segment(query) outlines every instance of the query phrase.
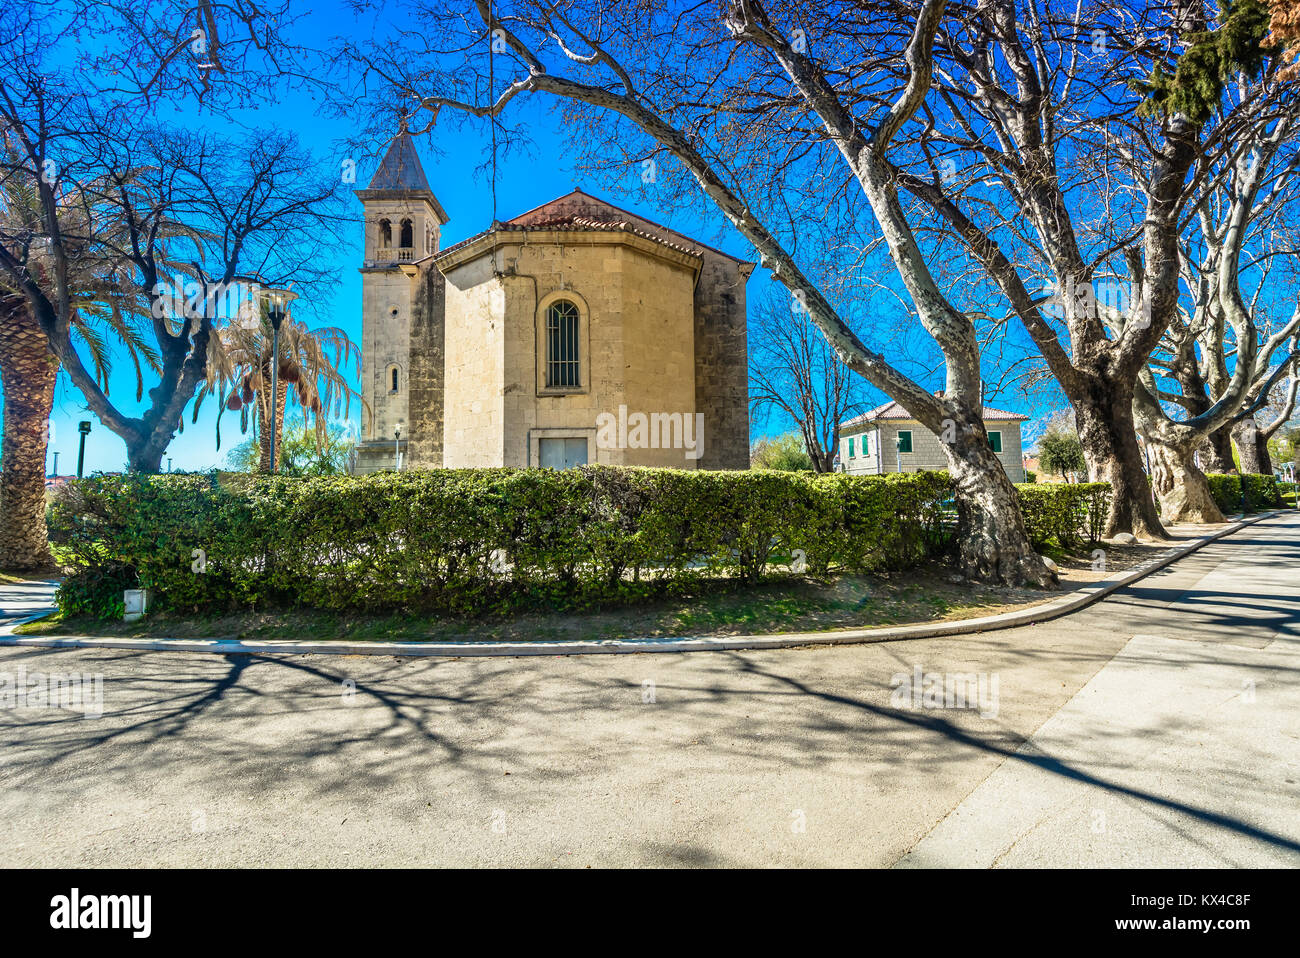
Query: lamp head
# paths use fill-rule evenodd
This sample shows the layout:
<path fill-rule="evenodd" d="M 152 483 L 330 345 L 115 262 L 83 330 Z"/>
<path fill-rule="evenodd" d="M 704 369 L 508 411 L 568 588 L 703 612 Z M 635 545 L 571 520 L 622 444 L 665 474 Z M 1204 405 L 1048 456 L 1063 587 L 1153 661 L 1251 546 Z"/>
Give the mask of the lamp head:
<path fill-rule="evenodd" d="M 286 288 L 262 286 L 259 291 L 267 304 L 268 317 L 274 330 L 278 331 L 288 312 L 289 304 L 298 296 L 293 290 Z"/>

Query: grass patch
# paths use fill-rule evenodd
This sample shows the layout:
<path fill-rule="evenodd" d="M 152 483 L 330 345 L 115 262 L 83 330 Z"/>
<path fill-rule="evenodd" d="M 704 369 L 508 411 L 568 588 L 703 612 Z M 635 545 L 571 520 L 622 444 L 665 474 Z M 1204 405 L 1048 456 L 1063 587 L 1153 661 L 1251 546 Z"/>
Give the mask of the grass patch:
<path fill-rule="evenodd" d="M 54 616 L 19 628 L 23 635 L 91 634 L 101 636 L 199 638 L 236 638 L 244 640 L 455 641 L 610 640 L 642 637 L 715 636 L 877 627 L 982 616 L 1048 599 L 1058 594 L 953 581 L 952 571 L 936 566 L 904 573 L 871 576 L 843 575 L 821 580 L 798 576 L 779 577 L 754 588 L 719 583 L 706 584 L 691 594 L 650 603 L 580 612 L 537 613 L 470 619 L 446 619 L 414 614 L 370 615 L 298 610 L 283 612 L 244 612 L 200 619 L 157 613 L 133 624 Z"/>
<path fill-rule="evenodd" d="M 13 585 L 31 581 L 46 581 L 52 578 L 60 578 L 61 574 L 54 570 L 49 570 L 33 572 L 7 572 L 0 569 L 0 585 Z"/>

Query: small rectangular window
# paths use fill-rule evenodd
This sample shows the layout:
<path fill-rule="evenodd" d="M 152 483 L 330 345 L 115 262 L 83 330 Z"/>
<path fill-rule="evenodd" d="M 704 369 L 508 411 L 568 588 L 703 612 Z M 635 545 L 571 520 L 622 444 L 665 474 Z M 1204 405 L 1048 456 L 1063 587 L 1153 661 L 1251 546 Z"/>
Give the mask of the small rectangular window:
<path fill-rule="evenodd" d="M 1003 450 L 1002 441 L 1002 433 L 999 431 L 989 431 L 988 438 L 990 447 L 996 454 L 1001 454 Z"/>
<path fill-rule="evenodd" d="M 899 453 L 910 453 L 913 451 L 912 438 L 912 432 L 909 430 L 900 430 L 897 439 L 897 444 Z"/>

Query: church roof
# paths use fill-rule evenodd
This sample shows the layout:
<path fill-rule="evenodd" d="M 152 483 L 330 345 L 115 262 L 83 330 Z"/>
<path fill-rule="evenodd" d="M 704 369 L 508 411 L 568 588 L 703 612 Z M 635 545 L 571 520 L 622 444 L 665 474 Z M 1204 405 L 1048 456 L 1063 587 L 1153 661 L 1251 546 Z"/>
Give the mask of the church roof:
<path fill-rule="evenodd" d="M 682 234 L 577 189 L 506 221 L 495 223 L 489 228 L 441 251 L 439 257 L 446 256 L 482 240 L 495 232 L 562 231 L 601 232 L 623 232 L 640 237 L 689 256 L 702 257 L 706 251 L 743 265 L 745 261 L 707 246 Z"/>
<path fill-rule="evenodd" d="M 368 190 L 431 191 L 412 138 L 409 133 L 404 130 L 394 138 L 370 183 Z"/>
<path fill-rule="evenodd" d="M 547 219 L 561 219 L 569 216 L 594 219 L 604 222 L 626 222 L 649 235 L 656 236 L 667 244 L 699 254 L 704 251 L 718 255 L 737 263 L 742 263 L 746 261 L 709 246 L 670 228 L 578 189 L 517 216 L 508 222 L 512 226 L 527 225 Z"/>

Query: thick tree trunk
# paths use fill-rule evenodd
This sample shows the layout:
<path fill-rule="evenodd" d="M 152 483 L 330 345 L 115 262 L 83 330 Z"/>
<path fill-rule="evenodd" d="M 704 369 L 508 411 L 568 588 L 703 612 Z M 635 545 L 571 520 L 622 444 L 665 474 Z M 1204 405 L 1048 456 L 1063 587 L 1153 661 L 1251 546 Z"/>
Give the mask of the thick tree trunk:
<path fill-rule="evenodd" d="M 54 565 L 48 542 L 45 515 L 45 470 L 49 423 L 58 369 L 57 358 L 49 348 L 46 334 L 23 305 L 0 312 L 0 374 L 4 395 L 3 432 L 3 471 L 0 475 L 0 568 L 16 571 L 27 571 L 50 568 Z"/>
<path fill-rule="evenodd" d="M 970 579 L 1051 588 L 1057 585 L 1056 578 L 1030 544 L 1013 486 L 996 456 L 989 447 L 985 433 L 982 428 L 960 433 L 958 441 L 945 447 L 957 492 L 958 524 L 958 563 L 963 575 Z"/>
<path fill-rule="evenodd" d="M 1209 473 L 1227 474 L 1234 470 L 1235 466 L 1232 454 L 1232 437 L 1230 428 L 1224 427 L 1210 433 L 1207 439 L 1207 452 L 1205 458 L 1205 470 Z"/>
<path fill-rule="evenodd" d="M 1132 388 L 1124 389 L 1112 384 L 1097 390 L 1089 402 L 1076 402 L 1074 406 L 1079 436 L 1091 481 L 1111 483 L 1112 504 L 1104 534 L 1109 538 L 1123 532 L 1155 538 L 1166 538 L 1166 531 L 1157 512 L 1143 465 L 1142 453 L 1138 444 L 1132 410 Z"/>
<path fill-rule="evenodd" d="M 129 441 L 127 445 L 127 463 L 129 471 L 145 473 L 161 473 L 161 464 L 167 445 L 151 441 L 137 442 Z"/>
<path fill-rule="evenodd" d="M 1274 468 L 1271 459 L 1271 455 L 1268 449 L 1268 439 L 1261 433 L 1257 433 L 1256 438 L 1256 457 L 1260 475 L 1270 476 L 1274 474 Z"/>
<path fill-rule="evenodd" d="M 1160 501 L 1162 516 L 1167 523 L 1182 522 L 1204 524 L 1225 522 L 1224 516 L 1211 494 L 1209 484 L 1204 473 L 1195 462 L 1194 451 L 1190 446 L 1182 448 L 1153 441 L 1150 448 L 1153 459 L 1153 486 Z"/>
<path fill-rule="evenodd" d="M 1247 418 L 1236 425 L 1232 430 L 1232 439 L 1236 443 L 1240 466 L 1240 472 L 1244 474 L 1272 475 L 1272 466 L 1267 447 L 1267 440 L 1259 429 L 1253 418 Z"/>

